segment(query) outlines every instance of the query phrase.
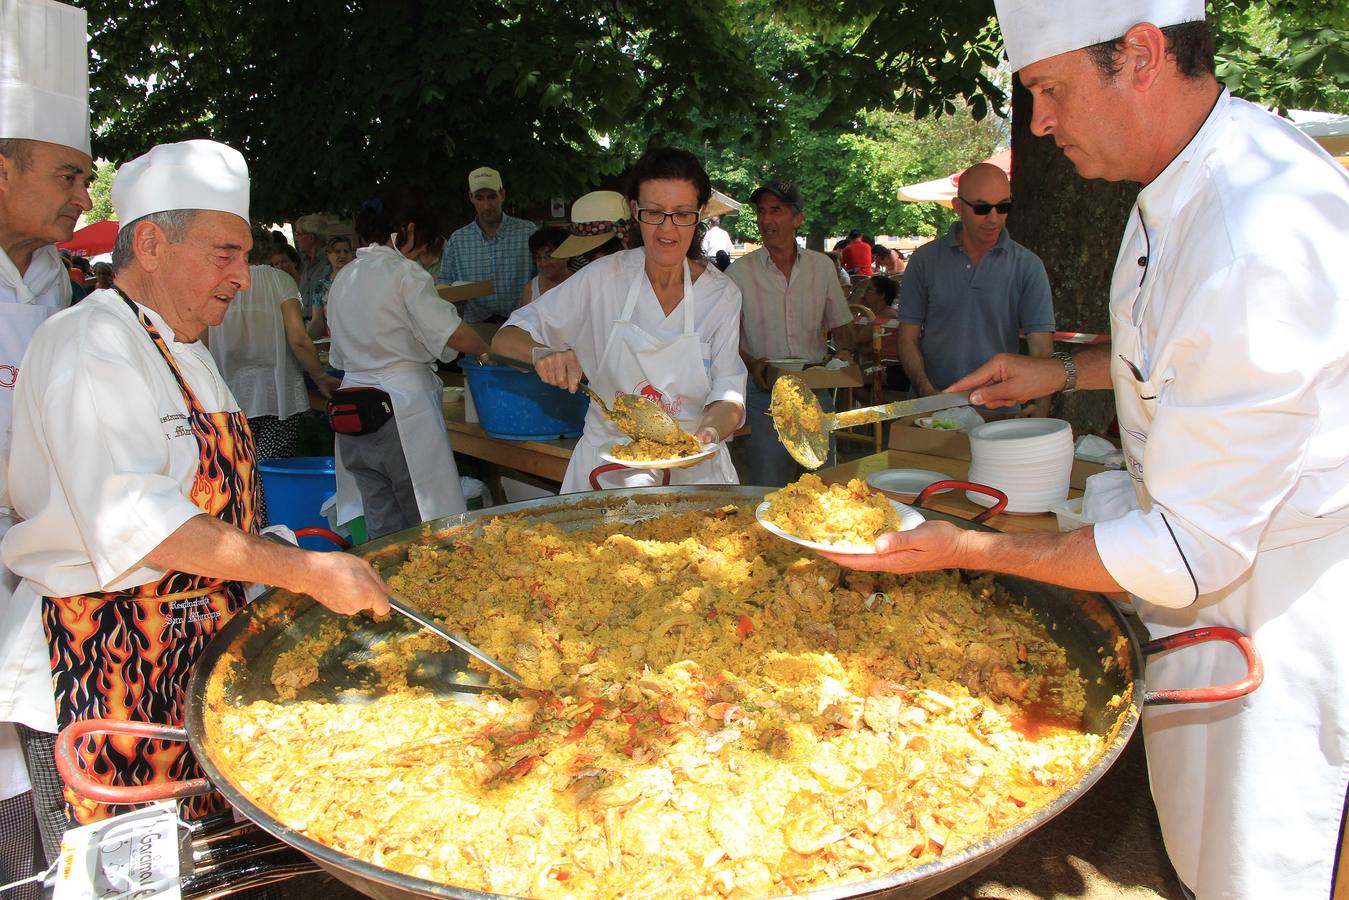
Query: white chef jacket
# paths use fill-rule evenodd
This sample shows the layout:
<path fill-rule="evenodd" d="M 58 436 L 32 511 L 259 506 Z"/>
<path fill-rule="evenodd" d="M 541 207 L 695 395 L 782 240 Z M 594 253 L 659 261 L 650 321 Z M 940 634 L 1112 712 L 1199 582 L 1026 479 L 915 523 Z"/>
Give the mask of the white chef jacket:
<path fill-rule="evenodd" d="M 1151 426 L 1143 457 L 1128 460 L 1134 477 L 1145 482 L 1154 506 L 1096 526 L 1096 543 L 1105 567 L 1124 588 L 1154 604 L 1180 608 L 1231 584 L 1251 565 L 1258 548 L 1280 532 L 1299 540 L 1349 524 L 1349 271 L 1344 258 L 1349 239 L 1349 175 L 1292 125 L 1224 92 L 1203 128 L 1162 174 L 1142 190 L 1117 265 L 1112 295 L 1128 306 L 1111 313 L 1137 326 L 1141 345 L 1132 361 L 1151 395 Z M 1133 309 L 1145 268 L 1151 297 L 1145 308 Z M 1299 537 L 1303 519 L 1321 520 Z"/>
<path fill-rule="evenodd" d="M 523 329 L 539 342 L 557 349 L 573 349 L 583 372 L 596 371 L 616 320 L 620 315 L 631 284 L 636 278 L 644 281 L 631 321 L 652 336 L 672 341 L 683 333 L 683 313 L 680 307 L 666 317 L 645 275 L 644 249 L 638 248 L 606 256 L 589 264 L 534 302 L 515 311 L 506 324 Z M 711 387 L 705 406 L 724 399 L 743 405 L 747 373 L 738 352 L 740 304 L 739 289 L 726 275 L 710 265 L 692 285 L 695 299 L 693 328 L 703 346 Z M 603 416 L 593 408 L 588 416 Z"/>
<path fill-rule="evenodd" d="M 454 305 L 440 298 L 428 271 L 390 246 L 372 245 L 358 249 L 355 259 L 338 274 L 328 295 L 327 320 L 332 338 L 330 361 L 345 372 L 342 387 L 371 386 L 387 391 L 423 522 L 464 511 L 465 504 L 441 407 L 441 384 L 434 370 L 435 360 L 451 361 L 459 354 L 446 345 L 462 321 Z M 337 503 L 340 522 L 361 514 L 360 493 L 347 468 L 339 444 L 337 456 Z"/>
<path fill-rule="evenodd" d="M 1145 707 L 1142 721 L 1153 795 L 1169 856 L 1179 876 L 1201 898 L 1324 898 L 1329 897 L 1349 770 L 1349 616 L 1342 589 L 1349 574 L 1349 273 L 1342 261 L 1349 228 L 1349 176 L 1293 126 L 1224 93 L 1192 141 L 1141 194 L 1121 247 L 1111 291 L 1112 375 L 1122 439 L 1140 509 L 1095 527 L 1096 547 L 1108 571 L 1136 596 L 1137 610 L 1154 638 L 1192 628 L 1231 627 L 1249 636 L 1264 662 L 1264 680 L 1253 693 L 1226 702 Z M 1144 674 L 1149 691 L 1227 684 L 1245 672 L 1238 653 L 1222 644 L 1204 644 L 1150 657 Z"/>
<path fill-rule="evenodd" d="M 373 372 L 413 363 L 430 366 L 438 360 L 449 363 L 459 354 L 446 348 L 446 342 L 462 321 L 454 305 L 439 298 L 429 273 L 388 246 L 373 245 L 357 249 L 355 260 L 339 273 L 329 293 L 327 316 L 331 339 L 330 360 L 336 368 L 359 372 Z"/>
<path fill-rule="evenodd" d="M 284 419 L 308 409 L 309 403 L 302 370 L 288 344 L 282 314 L 282 305 L 287 302 L 299 303 L 299 289 L 290 276 L 270 266 L 250 266 L 251 285 L 232 300 L 222 324 L 209 328 L 208 342 L 210 351 L 231 392 L 248 418 L 275 416 Z"/>
<path fill-rule="evenodd" d="M 15 594 L 20 578 L 0 564 L 0 724 L 0 799 L 8 799 L 30 789 L 27 770 L 12 721 L 40 730 L 55 731 L 54 705 L 50 697 L 50 670 L 36 603 Z M 7 468 L 10 452 L 13 393 L 17 383 L 22 358 L 30 336 L 43 320 L 70 305 L 72 291 L 67 269 L 54 245 L 37 249 L 22 277 L 4 250 L 0 248 L 0 331 L 0 415 L 0 539 L 14 522 L 10 509 Z"/>
<path fill-rule="evenodd" d="M 25 358 L 15 404 L 14 447 L 9 466 L 14 508 L 23 520 L 12 528 L 0 546 L 5 564 L 43 597 L 126 589 L 161 578 L 165 571 L 142 562 L 145 556 L 191 518 L 204 512 L 187 498 L 199 466 L 199 445 L 189 426 L 187 405 L 169 367 L 133 313 L 113 290 L 101 290 L 47 321 L 36 334 Z M 199 341 L 180 343 L 167 323 L 155 311 L 142 307 L 161 334 L 186 381 L 207 413 L 239 409 L 206 347 Z"/>

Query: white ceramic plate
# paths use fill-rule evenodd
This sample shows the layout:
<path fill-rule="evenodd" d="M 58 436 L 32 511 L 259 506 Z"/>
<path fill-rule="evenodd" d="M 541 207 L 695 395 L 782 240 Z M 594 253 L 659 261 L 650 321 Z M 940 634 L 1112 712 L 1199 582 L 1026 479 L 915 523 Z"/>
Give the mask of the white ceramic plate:
<path fill-rule="evenodd" d="M 812 550 L 859 555 L 873 555 L 877 552 L 873 546 L 835 544 L 831 545 L 815 542 L 791 534 L 764 518 L 770 504 L 765 500 L 756 509 L 755 515 L 760 525 L 777 536 Z M 886 497 L 900 516 L 899 531 L 910 530 L 926 520 L 918 510 Z"/>
<path fill-rule="evenodd" d="M 907 498 L 915 497 L 929 485 L 938 481 L 953 480 L 953 476 L 948 476 L 936 471 L 920 469 L 886 469 L 871 473 L 865 480 L 868 485 L 877 490 Z M 950 487 L 937 492 L 941 494 L 949 492 Z"/>
<path fill-rule="evenodd" d="M 609 442 L 600 452 L 600 457 L 607 462 L 619 464 L 632 469 L 649 469 L 653 470 L 682 468 L 691 467 L 716 454 L 721 448 L 722 444 L 714 444 L 707 447 L 703 452 L 680 458 L 650 461 L 633 461 L 620 459 L 612 455 L 612 450 L 615 446 L 628 443 L 627 439 Z"/>
<path fill-rule="evenodd" d="M 781 359 L 773 359 L 765 360 L 768 364 L 787 371 L 794 371 L 798 372 L 803 370 L 805 366 L 811 364 L 811 361 L 803 358 L 785 358 Z"/>

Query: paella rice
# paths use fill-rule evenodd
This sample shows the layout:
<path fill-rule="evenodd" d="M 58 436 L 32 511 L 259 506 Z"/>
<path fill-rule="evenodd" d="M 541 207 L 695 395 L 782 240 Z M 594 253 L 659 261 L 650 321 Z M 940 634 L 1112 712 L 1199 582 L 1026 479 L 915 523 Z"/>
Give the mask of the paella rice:
<path fill-rule="evenodd" d="M 871 546 L 879 535 L 900 529 L 900 517 L 891 503 L 884 495 L 875 492 L 862 480 L 852 479 L 846 485 L 836 484 L 826 485 L 817 475 L 807 473 L 794 483 L 765 496 L 768 507 L 762 514 L 763 518 L 792 535 L 821 544 L 857 546 Z"/>
<path fill-rule="evenodd" d="M 643 438 L 613 445 L 609 452 L 614 458 L 629 461 L 645 462 L 678 459 L 702 453 L 705 449 L 694 436 L 681 432 L 680 440 L 673 443 L 664 442 Z"/>
<path fill-rule="evenodd" d="M 433 695 L 407 679 L 415 658 L 444 648 L 424 632 L 386 641 L 366 664 L 383 681 L 383 695 L 366 705 L 326 702 L 308 694 L 316 659 L 334 637 L 325 633 L 278 659 L 271 676 L 289 702 L 212 703 L 206 723 L 217 761 L 239 789 L 278 821 L 344 853 L 408 875 L 483 891 L 534 897 L 749 897 L 778 895 L 876 876 L 937 859 L 1025 818 L 1058 796 L 1102 751 L 1102 740 L 1081 728 L 1085 684 L 1043 626 L 985 577 L 971 581 L 954 572 L 903 577 L 848 573 L 758 528 L 748 505 L 571 531 L 524 519 L 498 518 L 445 547 L 415 546 L 389 583 L 493 655 L 525 673 L 533 689 L 517 697 L 488 694 L 476 706 Z"/>

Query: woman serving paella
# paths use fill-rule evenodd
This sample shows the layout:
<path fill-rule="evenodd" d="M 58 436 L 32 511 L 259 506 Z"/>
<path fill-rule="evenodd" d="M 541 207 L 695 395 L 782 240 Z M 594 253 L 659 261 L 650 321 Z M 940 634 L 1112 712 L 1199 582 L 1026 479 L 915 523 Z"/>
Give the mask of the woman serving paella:
<path fill-rule="evenodd" d="M 643 246 L 594 261 L 566 282 L 514 313 L 493 341 L 493 352 L 517 359 L 534 359 L 541 379 L 574 393 L 585 376 L 599 396 L 608 400 L 626 394 L 641 396 L 661 407 L 704 447 L 719 444 L 743 423 L 746 371 L 738 353 L 741 294 L 735 284 L 702 259 L 697 240 L 702 211 L 711 196 L 710 180 L 695 156 L 685 151 L 663 148 L 649 150 L 632 169 L 627 197 L 632 216 L 637 222 Z M 604 463 L 603 449 L 626 438 L 592 403 L 583 432 L 564 477 L 562 493 L 588 490 L 590 473 Z M 728 453 L 718 452 L 694 466 L 670 471 L 671 483 L 738 483 Z M 607 485 L 635 487 L 659 484 L 659 474 L 646 470 L 618 470 Z"/>

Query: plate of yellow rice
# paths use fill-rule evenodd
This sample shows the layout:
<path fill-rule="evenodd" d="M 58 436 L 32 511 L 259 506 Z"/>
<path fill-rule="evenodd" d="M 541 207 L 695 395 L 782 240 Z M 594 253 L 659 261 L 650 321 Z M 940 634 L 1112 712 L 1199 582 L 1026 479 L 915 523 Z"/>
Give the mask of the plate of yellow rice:
<path fill-rule="evenodd" d="M 912 529 L 925 520 L 917 510 L 874 491 L 861 479 L 853 479 L 846 484 L 826 484 L 816 475 L 807 473 L 796 482 L 768 495 L 756 510 L 756 518 L 764 528 L 776 535 L 810 549 L 853 554 L 875 554 L 874 540 L 882 533 Z"/>
<path fill-rule="evenodd" d="M 721 448 L 720 444 L 702 446 L 693 436 L 685 434 L 686 440 L 673 445 L 647 439 L 612 441 L 600 450 L 600 457 L 609 463 L 618 463 L 632 469 L 656 469 L 681 468 L 693 466 L 714 455 Z"/>

